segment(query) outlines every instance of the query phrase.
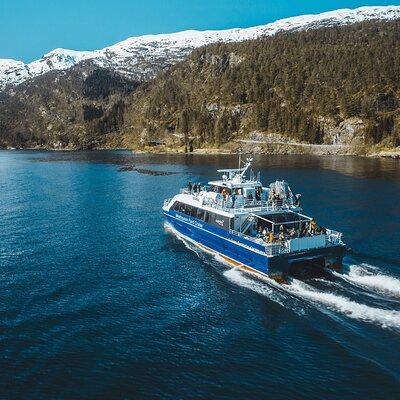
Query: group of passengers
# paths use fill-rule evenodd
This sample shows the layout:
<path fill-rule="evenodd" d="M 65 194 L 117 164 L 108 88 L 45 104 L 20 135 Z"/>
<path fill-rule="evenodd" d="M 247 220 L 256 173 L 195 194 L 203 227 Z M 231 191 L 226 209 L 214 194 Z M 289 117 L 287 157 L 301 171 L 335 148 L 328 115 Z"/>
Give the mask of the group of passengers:
<path fill-rule="evenodd" d="M 200 183 L 196 183 L 192 184 L 192 182 L 189 182 L 188 185 L 188 191 L 191 193 L 199 193 L 202 189 L 201 185 Z"/>
<path fill-rule="evenodd" d="M 270 205 L 275 206 L 281 206 L 287 201 L 291 199 L 293 199 L 293 205 L 299 207 L 300 207 L 301 194 L 291 195 L 291 191 L 290 193 L 284 193 L 284 194 L 276 192 L 274 188 L 271 188 L 268 195 L 268 201 Z"/>
<path fill-rule="evenodd" d="M 282 205 L 284 200 L 276 191 L 272 189 L 270 189 L 268 197 L 268 202 L 274 205 Z"/>
<path fill-rule="evenodd" d="M 235 203 L 238 198 L 242 198 L 251 202 L 256 201 L 258 202 L 262 200 L 262 187 L 256 187 L 254 193 L 248 193 L 247 196 L 243 197 L 243 189 L 241 188 L 232 189 L 225 187 L 214 186 L 212 190 L 217 193 L 221 194 L 223 201 L 233 208 L 235 207 Z M 195 183 L 189 182 L 187 186 L 188 193 L 196 194 L 200 192 L 203 188 L 200 183 Z"/>
<path fill-rule="evenodd" d="M 243 189 L 241 188 L 237 188 L 232 190 L 228 188 L 224 187 L 225 188 L 217 188 L 217 186 L 215 190 L 221 194 L 223 198 L 224 202 L 229 203 L 232 208 L 235 207 L 235 203 L 238 198 L 239 197 L 243 197 Z M 254 196 L 252 192 L 248 193 L 243 199 L 248 201 L 251 203 L 254 201 L 260 202 L 262 198 L 262 189 L 261 187 L 257 187 L 254 192 Z"/>
<path fill-rule="evenodd" d="M 247 202 L 245 203 L 255 204 L 261 201 L 262 199 L 263 190 L 262 187 L 256 187 L 254 192 L 249 191 L 245 197 L 243 197 L 243 189 L 241 188 L 232 189 L 225 187 L 214 186 L 212 190 L 217 193 L 221 194 L 223 201 L 234 209 L 237 198 L 242 198 Z M 276 192 L 273 188 L 269 190 L 268 199 L 268 203 L 273 206 L 282 206 L 286 198 L 283 198 L 281 194 Z M 203 188 L 200 183 L 195 183 L 189 182 L 187 188 L 189 193 L 198 194 Z M 301 195 L 299 194 L 294 196 L 293 204 L 296 206 L 300 206 L 300 201 Z"/>
<path fill-rule="evenodd" d="M 273 243 L 284 242 L 291 239 L 304 237 L 317 235 L 322 234 L 326 234 L 326 229 L 323 227 L 319 227 L 313 218 L 310 222 L 306 222 L 304 225 L 302 224 L 298 227 L 293 226 L 289 229 L 282 224 L 279 225 L 279 232 L 277 233 L 270 229 L 265 225 L 263 226 L 261 225 L 258 227 L 256 237 L 259 238 L 268 243 Z"/>
<path fill-rule="evenodd" d="M 228 188 L 225 187 L 221 189 L 217 188 L 216 190 L 221 194 L 223 199 L 225 203 L 229 203 L 233 208 L 237 199 L 237 198 L 243 196 L 242 189 L 238 188 L 232 191 Z"/>

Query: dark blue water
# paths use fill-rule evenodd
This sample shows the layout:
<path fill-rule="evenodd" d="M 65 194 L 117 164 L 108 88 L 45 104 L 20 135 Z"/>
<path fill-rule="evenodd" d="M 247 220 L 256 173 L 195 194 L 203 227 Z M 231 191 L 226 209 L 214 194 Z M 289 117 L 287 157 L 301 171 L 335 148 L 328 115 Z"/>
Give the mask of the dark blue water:
<path fill-rule="evenodd" d="M 281 177 L 287 179 L 296 193 L 302 193 L 304 210 L 314 215 L 320 223 L 343 231 L 349 248 L 345 259 L 346 269 L 344 275 L 305 280 L 293 278 L 291 284 L 283 288 L 254 280 L 193 249 L 165 230 L 161 210 L 163 199 L 171 196 L 188 181 L 214 179 L 215 168 L 236 165 L 236 157 L 135 156 L 127 152 L 91 152 L 67 153 L 4 151 L 0 153 L 0 397 L 6 399 L 201 399 L 391 399 L 400 398 L 400 165 L 398 161 L 339 157 L 271 156 L 255 157 L 265 183 Z M 140 171 L 118 171 L 126 163 L 135 165 Z M 169 175 L 151 175 L 152 170 L 176 173 Z"/>

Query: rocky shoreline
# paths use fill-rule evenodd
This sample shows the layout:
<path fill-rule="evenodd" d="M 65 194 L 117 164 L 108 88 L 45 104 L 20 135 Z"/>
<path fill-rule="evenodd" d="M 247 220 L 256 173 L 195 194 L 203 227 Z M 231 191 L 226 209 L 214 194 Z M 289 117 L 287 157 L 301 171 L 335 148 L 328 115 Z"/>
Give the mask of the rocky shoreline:
<path fill-rule="evenodd" d="M 21 150 L 44 151 L 96 151 L 131 151 L 135 153 L 164 154 L 183 154 L 206 155 L 223 155 L 236 154 L 240 147 L 244 153 L 263 154 L 313 155 L 320 156 L 332 155 L 345 156 L 354 156 L 384 158 L 400 159 L 400 147 L 395 148 L 383 149 L 375 148 L 369 149 L 346 145 L 293 143 L 275 142 L 277 143 L 258 142 L 250 140 L 241 140 L 226 143 L 223 148 L 219 147 L 206 146 L 193 149 L 193 152 L 187 152 L 184 146 L 170 146 L 166 145 L 154 146 L 126 147 L 99 147 L 88 149 L 73 147 L 67 147 L 63 148 L 57 147 L 43 146 L 20 148 L 9 147 L 1 148 L 0 150 Z"/>
<path fill-rule="evenodd" d="M 236 154 L 240 147 L 243 152 L 257 154 L 307 155 L 324 156 L 330 155 L 345 156 L 355 156 L 366 157 L 387 158 L 400 159 L 400 147 L 389 149 L 368 149 L 351 146 L 308 144 L 259 144 L 243 143 L 239 145 L 236 143 L 227 143 L 223 149 L 216 147 L 203 147 L 195 149 L 191 152 L 186 152 L 184 146 L 178 147 L 161 146 L 153 147 L 148 147 L 133 149 L 134 152 L 139 153 L 168 154 L 176 153 L 202 155 L 217 155 Z"/>

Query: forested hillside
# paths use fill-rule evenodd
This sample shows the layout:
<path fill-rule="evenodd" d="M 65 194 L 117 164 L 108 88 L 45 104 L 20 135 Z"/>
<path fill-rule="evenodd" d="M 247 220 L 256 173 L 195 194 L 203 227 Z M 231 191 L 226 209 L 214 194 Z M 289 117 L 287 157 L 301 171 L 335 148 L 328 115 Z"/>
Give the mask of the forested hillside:
<path fill-rule="evenodd" d="M 106 69 L 101 69 L 89 62 L 78 65 L 66 71 L 53 71 L 0 93 L 0 147 L 92 148 L 97 147 L 142 147 L 152 141 L 165 142 L 170 149 L 215 146 L 256 135 L 277 135 L 280 139 L 309 143 L 343 144 L 367 150 L 378 144 L 388 149 L 400 145 L 400 20 L 382 22 L 372 21 L 345 26 L 330 27 L 286 33 L 238 43 L 212 44 L 193 51 L 189 57 L 160 74 L 150 82 L 135 82 Z"/>
<path fill-rule="evenodd" d="M 127 79 L 108 70 L 95 68 L 90 63 L 77 66 L 67 71 L 53 71 L 21 84 L 7 91 L 0 93 L 0 146 L 24 147 L 69 148 L 88 148 L 108 146 L 118 146 L 120 141 L 120 128 L 124 120 L 125 100 L 129 94 L 137 88 L 138 83 Z"/>
<path fill-rule="evenodd" d="M 400 145 L 399 95 L 400 73 L 400 21 L 388 22 L 367 22 L 345 27 L 336 27 L 282 34 L 273 37 L 233 44 L 217 44 L 195 50 L 188 59 L 157 77 L 150 85 L 133 96 L 126 117 L 125 133 L 132 144 L 144 137 L 168 139 L 171 134 L 181 135 L 187 143 L 193 141 L 195 146 L 205 142 L 218 145 L 251 131 L 278 132 L 300 141 L 315 143 L 331 143 L 336 140 L 333 134 L 339 126 L 343 135 L 357 131 L 359 135 L 358 140 L 368 145 L 384 142 L 388 147 Z"/>

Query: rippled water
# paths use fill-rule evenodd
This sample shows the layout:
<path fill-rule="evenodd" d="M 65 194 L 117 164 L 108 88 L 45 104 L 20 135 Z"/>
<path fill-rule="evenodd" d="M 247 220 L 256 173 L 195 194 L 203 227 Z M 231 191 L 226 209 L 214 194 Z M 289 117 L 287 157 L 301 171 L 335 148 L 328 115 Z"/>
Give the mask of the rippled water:
<path fill-rule="evenodd" d="M 235 157 L 133 155 L 128 152 L 58 152 L 2 151 L 0 157 L 0 397 L 10 399 L 135 399 L 139 398 L 196 399 L 352 399 L 356 398 L 385 399 L 400 398 L 400 165 L 399 161 L 348 157 L 256 156 L 255 163 L 266 183 L 280 177 L 287 179 L 296 193 L 302 193 L 304 210 L 315 216 L 320 223 L 343 231 L 348 245 L 345 273 L 304 280 L 293 277 L 290 284 L 285 286 L 256 280 L 193 248 L 164 227 L 161 210 L 163 199 L 171 196 L 188 181 L 213 179 L 216 167 L 237 165 Z"/>

